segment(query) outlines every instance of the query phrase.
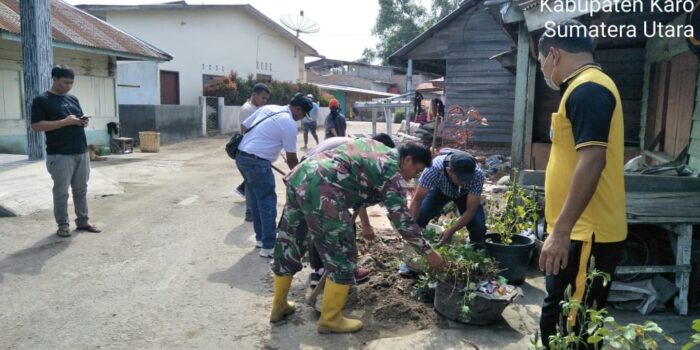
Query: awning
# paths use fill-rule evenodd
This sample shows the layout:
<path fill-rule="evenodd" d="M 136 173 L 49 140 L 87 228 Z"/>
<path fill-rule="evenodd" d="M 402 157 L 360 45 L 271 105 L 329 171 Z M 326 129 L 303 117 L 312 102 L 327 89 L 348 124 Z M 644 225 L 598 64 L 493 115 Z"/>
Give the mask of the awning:
<path fill-rule="evenodd" d="M 393 97 L 398 95 L 390 93 L 371 90 L 352 87 L 333 85 L 312 83 L 312 85 L 319 87 L 320 89 L 341 91 L 358 93 L 386 97 Z"/>

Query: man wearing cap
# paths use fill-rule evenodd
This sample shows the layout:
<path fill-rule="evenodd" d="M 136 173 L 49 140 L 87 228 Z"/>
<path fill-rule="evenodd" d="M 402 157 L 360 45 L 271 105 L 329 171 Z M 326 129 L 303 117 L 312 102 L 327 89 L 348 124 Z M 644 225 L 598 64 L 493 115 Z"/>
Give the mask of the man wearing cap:
<path fill-rule="evenodd" d="M 312 109 L 308 115 L 304 117 L 303 122 L 304 134 L 304 149 L 308 149 L 308 133 L 310 132 L 318 146 L 319 140 L 317 134 L 317 125 L 319 105 L 315 102 L 313 102 L 313 95 L 308 93 L 307 97 L 312 101 L 313 105 Z"/>
<path fill-rule="evenodd" d="M 243 105 L 239 113 L 239 121 L 244 121 L 259 108 L 267 104 L 270 94 L 269 88 L 264 83 L 256 83 L 253 88 L 250 98 Z M 245 221 L 253 222 L 251 212 L 249 207 L 246 202 Z M 245 182 L 242 182 L 235 190 L 240 194 L 245 196 Z"/>
<path fill-rule="evenodd" d="M 450 149 L 443 149 L 438 156 L 433 159 L 431 167 L 425 169 L 419 179 L 419 183 L 410 206 L 410 211 L 416 218 L 419 226 L 424 227 L 434 218 L 439 216 L 443 208 L 450 200 L 454 202 L 461 215 L 456 224 L 444 231 L 440 237 L 440 244 L 448 244 L 456 232 L 465 226 L 469 232 L 470 241 L 478 245 L 482 245 L 485 237 L 486 229 L 486 219 L 483 207 L 480 202 L 484 179 L 482 169 L 477 166 L 475 158 L 466 152 Z"/>
<path fill-rule="evenodd" d="M 283 148 L 286 152 L 287 163 L 290 169 L 294 168 L 298 162 L 296 151 L 297 121 L 301 120 L 312 108 L 312 102 L 306 96 L 296 95 L 287 106 L 269 105 L 260 108 L 242 123 L 242 130 L 245 134 L 240 144 L 236 158 L 236 163 L 244 178 L 246 185 L 246 200 L 252 212 L 256 242 L 256 247 L 260 248 L 259 256 L 272 258 L 276 237 L 277 198 L 275 191 L 275 181 L 272 169 L 272 164 L 277 158 Z"/>
<path fill-rule="evenodd" d="M 326 118 L 325 123 L 325 138 L 327 139 L 333 137 L 344 137 L 346 134 L 346 121 L 344 116 L 340 112 L 340 105 L 337 99 L 332 99 L 329 103 L 330 112 Z"/>

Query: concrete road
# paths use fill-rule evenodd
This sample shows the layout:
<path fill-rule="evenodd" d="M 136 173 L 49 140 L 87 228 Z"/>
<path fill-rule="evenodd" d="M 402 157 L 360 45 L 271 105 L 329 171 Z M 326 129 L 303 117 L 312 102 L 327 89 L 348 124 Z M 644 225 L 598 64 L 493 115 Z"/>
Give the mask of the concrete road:
<path fill-rule="evenodd" d="M 92 163 L 102 175 L 119 183 L 125 192 L 89 200 L 92 222 L 103 229 L 102 233 L 77 233 L 70 239 L 57 238 L 51 210 L 45 209 L 31 215 L 0 219 L 0 349 L 87 349 L 106 348 L 129 349 L 300 349 L 389 348 L 399 346 L 423 349 L 467 348 L 464 338 L 475 342 L 483 349 L 525 349 L 530 335 L 536 330 L 542 281 L 541 276 L 527 280 L 525 300 L 505 311 L 506 320 L 495 327 L 459 327 L 427 330 L 399 338 L 390 338 L 393 334 L 382 334 L 383 339 L 367 339 L 368 331 L 349 335 L 317 335 L 315 328 L 318 315 L 303 303 L 307 271 L 296 276 L 290 298 L 300 304 L 299 313 L 281 325 L 271 326 L 268 321 L 272 291 L 269 260 L 258 257 L 251 224 L 243 221 L 244 201 L 232 190 L 242 179 L 222 150 L 225 141 L 224 137 L 193 140 L 164 147 L 156 154 L 113 155 L 108 161 Z M 689 329 L 690 319 L 669 315 L 676 329 Z M 278 196 L 283 192 L 281 177 L 277 176 Z M 279 160 L 276 165 L 285 170 L 287 166 Z"/>

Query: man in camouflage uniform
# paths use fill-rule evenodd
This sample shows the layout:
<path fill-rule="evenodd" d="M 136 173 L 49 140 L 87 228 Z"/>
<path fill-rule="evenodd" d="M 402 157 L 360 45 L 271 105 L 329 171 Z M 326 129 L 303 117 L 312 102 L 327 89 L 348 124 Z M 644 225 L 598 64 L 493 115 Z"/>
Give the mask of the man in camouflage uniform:
<path fill-rule="evenodd" d="M 312 157 L 297 166 L 285 179 L 287 186 L 287 200 L 284 217 L 279 229 L 274 254 L 273 271 L 275 275 L 275 294 L 270 322 L 276 322 L 295 311 L 293 306 L 286 298 L 294 274 L 302 269 L 301 259 L 307 250 L 307 230 L 299 229 L 302 222 L 307 222 L 310 237 L 320 254 L 328 273 L 324 293 L 323 307 L 318 329 L 320 333 L 334 332 L 339 333 L 353 332 L 362 328 L 362 321 L 344 318 L 342 314 L 350 286 L 356 282 L 354 273 L 357 257 L 357 250 L 352 218 L 349 209 L 383 202 L 387 209 L 390 221 L 404 239 L 418 251 L 426 255 L 429 264 L 433 267 L 440 267 L 445 262 L 420 235 L 421 230 L 409 212 L 406 201 L 407 190 L 405 180 L 413 178 L 431 162 L 430 152 L 425 147 L 415 144 L 404 145 L 398 151 L 373 140 L 359 139 Z"/>

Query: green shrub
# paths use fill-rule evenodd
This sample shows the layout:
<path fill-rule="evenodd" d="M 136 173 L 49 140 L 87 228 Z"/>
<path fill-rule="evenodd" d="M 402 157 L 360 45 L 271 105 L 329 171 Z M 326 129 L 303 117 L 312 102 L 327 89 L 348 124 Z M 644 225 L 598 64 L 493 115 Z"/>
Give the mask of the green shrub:
<path fill-rule="evenodd" d="M 204 96 L 223 97 L 226 105 L 243 105 L 251 95 L 254 85 L 259 82 L 254 80 L 251 74 L 245 79 L 238 77 L 236 72 L 231 72 L 228 76 L 220 77 L 214 79 L 204 87 Z M 265 82 L 270 90 L 269 104 L 286 105 L 296 93 L 309 94 L 316 96 L 320 96 L 320 90 L 315 85 L 304 83 L 294 83 L 274 80 L 270 82 Z"/>

